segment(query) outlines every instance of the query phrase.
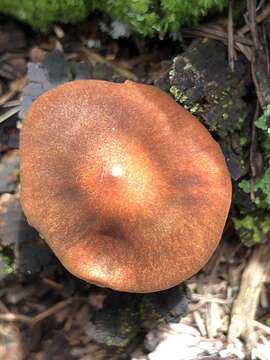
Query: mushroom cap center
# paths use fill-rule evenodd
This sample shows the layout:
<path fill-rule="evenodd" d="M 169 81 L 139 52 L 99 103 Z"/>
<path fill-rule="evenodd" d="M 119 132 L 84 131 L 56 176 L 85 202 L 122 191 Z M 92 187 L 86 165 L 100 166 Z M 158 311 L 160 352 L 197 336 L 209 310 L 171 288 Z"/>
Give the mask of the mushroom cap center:
<path fill-rule="evenodd" d="M 80 187 L 89 195 L 91 205 L 96 207 L 105 215 L 110 216 L 114 215 L 125 216 L 133 216 L 144 213 L 146 208 L 151 209 L 166 192 L 166 183 L 157 167 L 151 160 L 146 152 L 142 151 L 142 146 L 134 141 L 129 143 L 122 135 L 114 136 L 113 138 L 109 135 L 101 141 L 96 137 L 97 144 L 93 144 L 88 156 L 79 163 L 79 167 L 84 161 L 85 170 L 76 172 L 81 176 L 80 181 Z"/>

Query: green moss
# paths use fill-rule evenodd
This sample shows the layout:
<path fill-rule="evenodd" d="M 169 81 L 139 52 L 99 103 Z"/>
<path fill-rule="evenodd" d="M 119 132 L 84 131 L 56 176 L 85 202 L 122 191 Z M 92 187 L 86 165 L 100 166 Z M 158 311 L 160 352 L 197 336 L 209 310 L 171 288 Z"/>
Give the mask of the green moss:
<path fill-rule="evenodd" d="M 270 114 L 270 104 L 268 104 L 264 110 L 263 114 L 259 117 L 255 123 L 256 127 L 264 131 L 269 137 L 270 139 L 270 126 L 269 122 Z"/>
<path fill-rule="evenodd" d="M 191 105 L 189 104 L 188 100 L 188 96 L 186 95 L 175 86 L 173 86 L 175 85 L 171 86 L 169 92 L 173 95 L 174 99 L 185 107 L 185 109 L 189 110 L 192 114 L 197 113 L 201 111 L 202 109 L 200 104 L 199 103 L 195 103 Z"/>
<path fill-rule="evenodd" d="M 140 305 L 139 309 L 140 317 L 142 321 L 152 321 L 161 323 L 165 322 L 161 315 L 157 310 L 155 306 L 153 306 L 153 304 L 151 300 L 146 296 L 145 296 L 141 302 Z"/>
<path fill-rule="evenodd" d="M 8 246 L 0 247 L 0 262 L 2 266 L 1 271 L 5 274 L 9 274 L 14 272 L 14 253 L 13 249 Z"/>
<path fill-rule="evenodd" d="M 133 0 L 129 1 L 125 0 L 102 0 L 96 3 L 96 8 L 108 14 L 112 19 L 120 21 L 127 24 L 131 29 L 143 35 L 151 36 L 155 33 L 161 31 L 159 17 L 155 7 L 155 3 L 151 0 Z"/>
<path fill-rule="evenodd" d="M 49 26 L 57 22 L 65 23 L 83 20 L 93 10 L 99 10 L 109 15 L 112 19 L 124 22 L 133 30 L 145 36 L 151 36 L 157 33 L 163 33 L 167 31 L 177 31 L 183 25 L 195 23 L 212 9 L 220 10 L 227 4 L 227 0 L 162 0 L 159 2 L 155 0 L 60 0 L 56 1 L 48 0 L 0 0 L 0 11 L 12 15 L 38 29 L 43 30 L 47 30 Z"/>
<path fill-rule="evenodd" d="M 177 102 L 179 102 L 183 104 L 185 101 L 186 99 L 187 101 L 187 96 L 184 95 L 183 92 L 180 91 L 177 87 L 173 85 L 173 86 L 170 87 L 170 92 L 173 96 Z"/>
<path fill-rule="evenodd" d="M 190 107 L 189 111 L 194 114 L 195 113 L 197 113 L 201 111 L 202 109 L 200 104 L 198 103 L 196 103 L 191 106 L 193 107 Z"/>
<path fill-rule="evenodd" d="M 259 141 L 262 149 L 264 153 L 265 159 L 268 163 L 269 165 L 270 163 L 270 104 L 268 104 L 265 108 L 261 116 L 259 117 L 255 123 L 256 127 L 261 130 L 261 136 Z"/>
<path fill-rule="evenodd" d="M 28 23 L 35 28 L 42 30 L 46 30 L 49 25 L 59 21 L 63 23 L 76 22 L 85 18 L 91 9 L 91 2 L 83 0 L 63 0 L 59 1 L 43 0 L 35 1 L 37 0 L 21 0 L 17 1 L 11 0 L 0 0 L 0 10 L 8 14 L 15 16 L 20 20 Z"/>
<path fill-rule="evenodd" d="M 253 185 L 252 190 L 255 196 L 254 201 L 258 208 L 270 209 L 270 167 L 266 169 L 266 170 L 262 177 L 256 180 L 255 180 Z M 239 186 L 244 192 L 249 193 L 251 192 L 251 181 L 249 180 L 243 179 L 239 184 Z"/>
<path fill-rule="evenodd" d="M 248 215 L 240 219 L 234 218 L 233 217 L 233 221 L 235 228 L 238 232 L 243 242 L 250 241 L 252 241 L 252 243 L 256 243 L 260 242 L 261 236 L 261 234 L 258 228 L 255 219 L 250 215 Z"/>
<path fill-rule="evenodd" d="M 239 186 L 245 193 L 249 193 L 252 191 L 254 195 L 253 201 L 259 209 L 263 209 L 270 210 L 270 174 L 269 153 L 267 150 L 270 144 L 270 127 L 269 123 L 270 113 L 270 103 L 265 109 L 262 115 L 258 119 L 255 123 L 258 129 L 262 130 L 261 135 L 259 132 L 261 146 L 264 151 L 266 165 L 263 173 L 261 177 L 257 179 L 253 179 L 252 184 L 250 179 L 245 179 L 240 182 Z"/>
<path fill-rule="evenodd" d="M 240 146 L 242 147 L 247 145 L 248 144 L 248 140 L 247 137 L 243 136 L 241 136 L 240 139 Z"/>
<path fill-rule="evenodd" d="M 270 103 L 264 110 L 262 114 L 255 123 L 256 127 L 259 129 L 257 133 L 260 150 L 263 156 L 264 164 L 264 168 L 260 177 L 252 179 L 248 178 L 243 180 L 239 183 L 239 187 L 244 192 L 248 194 L 252 193 L 251 201 L 253 202 L 253 210 L 245 215 L 238 218 L 234 218 L 233 221 L 236 229 L 242 241 L 248 245 L 253 245 L 254 243 L 259 242 L 270 232 L 270 164 L 269 160 L 270 148 Z M 242 124 L 242 117 L 238 119 Z M 245 142 L 245 138 L 242 142 Z"/>
<path fill-rule="evenodd" d="M 247 246 L 251 246 L 257 243 L 261 242 L 263 236 L 267 235 L 270 230 L 270 216 L 259 216 L 254 214 L 252 215 L 249 214 L 241 218 L 233 218 L 233 222 L 242 242 Z"/>
<path fill-rule="evenodd" d="M 169 0 L 161 0 L 161 18 L 160 22 L 161 24 L 161 28 L 165 31 L 169 29 L 171 31 L 177 31 L 179 28 L 179 24 L 183 25 L 195 23 L 209 12 L 210 9 L 215 9 L 220 10 L 227 4 L 227 0 Z"/>
<path fill-rule="evenodd" d="M 173 66 L 172 68 L 169 72 L 169 79 L 171 80 L 175 77 L 176 73 L 175 69 Z"/>

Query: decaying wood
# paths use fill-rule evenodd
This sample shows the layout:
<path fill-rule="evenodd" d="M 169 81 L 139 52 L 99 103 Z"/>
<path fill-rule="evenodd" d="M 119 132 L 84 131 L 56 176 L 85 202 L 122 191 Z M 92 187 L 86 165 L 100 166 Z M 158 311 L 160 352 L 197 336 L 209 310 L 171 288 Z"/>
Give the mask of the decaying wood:
<path fill-rule="evenodd" d="M 240 53 L 234 61 L 234 71 L 232 72 L 228 65 L 227 47 L 218 41 L 208 40 L 209 41 L 196 42 L 192 43 L 183 53 L 174 58 L 171 66 L 166 73 L 155 83 L 161 88 L 172 93 L 176 100 L 192 112 L 199 116 L 210 131 L 215 131 L 219 138 L 219 142 L 222 147 L 232 178 L 236 180 L 244 176 L 247 171 L 242 165 L 244 158 L 240 144 L 240 137 L 243 136 L 249 137 L 249 124 L 253 114 L 252 104 L 245 101 L 245 97 L 251 84 L 250 65 Z M 238 130 L 244 122 L 246 124 L 241 132 Z M 234 131 L 234 136 L 229 135 Z M 234 36 L 234 41 L 238 40 Z"/>

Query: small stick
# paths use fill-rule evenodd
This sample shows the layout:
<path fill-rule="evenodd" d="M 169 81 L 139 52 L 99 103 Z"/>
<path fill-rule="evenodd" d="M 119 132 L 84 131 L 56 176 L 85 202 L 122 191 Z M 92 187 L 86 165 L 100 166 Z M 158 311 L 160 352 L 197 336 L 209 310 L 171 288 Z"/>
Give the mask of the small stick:
<path fill-rule="evenodd" d="M 99 62 L 103 63 L 108 64 L 112 67 L 115 72 L 124 77 L 130 80 L 136 81 L 137 79 L 138 81 L 137 76 L 127 69 L 126 69 L 107 60 L 99 54 L 95 52 L 84 47 L 82 47 L 82 50 L 86 55 L 90 61 L 91 62 Z"/>
<path fill-rule="evenodd" d="M 21 322 L 26 324 L 31 325 L 33 321 L 33 318 L 30 317 L 25 315 L 20 314 L 16 314 L 9 312 L 8 313 L 0 314 L 0 321 L 13 322 Z"/>
<path fill-rule="evenodd" d="M 256 16 L 256 23 L 258 24 L 265 20 L 266 18 L 270 17 L 270 6 L 269 6 L 265 8 L 260 14 Z M 249 32 L 250 30 L 250 28 L 248 24 L 245 24 L 238 32 L 238 34 L 242 34 L 243 35 Z"/>
<path fill-rule="evenodd" d="M 0 124 L 8 119 L 17 113 L 21 110 L 21 106 L 17 106 L 17 107 L 12 108 L 7 111 L 2 115 L 0 117 Z"/>
<path fill-rule="evenodd" d="M 61 284 L 55 281 L 48 278 L 44 278 L 43 280 L 42 278 L 42 282 L 48 286 L 56 290 L 61 291 L 64 289 L 64 286 Z"/>
<path fill-rule="evenodd" d="M 193 313 L 193 317 L 198 329 L 199 329 L 200 332 L 202 336 L 206 336 L 207 334 L 205 324 L 203 319 L 198 311 L 196 311 Z"/>
<path fill-rule="evenodd" d="M 234 32 L 233 13 L 233 0 L 230 0 L 229 2 L 228 21 L 227 25 L 228 35 L 228 57 L 229 65 L 232 71 L 234 71 L 234 61 L 235 57 L 234 38 Z"/>
<path fill-rule="evenodd" d="M 21 105 L 22 103 L 22 101 L 20 100 L 13 100 L 9 101 L 2 105 L 4 107 L 2 108 L 7 108 Z"/>
<path fill-rule="evenodd" d="M 0 106 L 4 105 L 7 102 L 11 99 L 18 93 L 23 89 L 27 82 L 27 77 L 25 76 L 26 77 L 12 81 L 10 86 L 10 90 L 6 93 L 4 95 L 0 96 Z"/>
<path fill-rule="evenodd" d="M 270 335 L 270 327 L 261 323 L 261 322 L 254 320 L 253 319 L 253 323 L 254 327 L 255 327 L 263 331 L 265 334 Z"/>
<path fill-rule="evenodd" d="M 49 308 L 37 315 L 33 317 L 28 316 L 20 314 L 17 314 L 9 312 L 1 314 L 0 312 L 0 321 L 13 322 L 21 322 L 26 324 L 30 326 L 32 326 L 37 323 L 37 322 L 42 321 L 48 317 L 56 313 L 65 307 L 72 302 L 73 298 L 69 298 L 58 303 Z"/>
<path fill-rule="evenodd" d="M 256 13 L 256 2 L 253 0 L 247 0 L 248 14 L 249 21 L 248 24 L 250 28 L 250 31 L 254 46 L 255 49 L 258 49 L 259 45 L 257 30 Z"/>
<path fill-rule="evenodd" d="M 72 302 L 73 298 L 68 298 L 70 299 L 64 300 L 56 304 L 42 312 L 34 317 L 33 317 L 32 321 L 32 325 L 47 318 L 48 317 L 56 313 L 65 307 Z"/>

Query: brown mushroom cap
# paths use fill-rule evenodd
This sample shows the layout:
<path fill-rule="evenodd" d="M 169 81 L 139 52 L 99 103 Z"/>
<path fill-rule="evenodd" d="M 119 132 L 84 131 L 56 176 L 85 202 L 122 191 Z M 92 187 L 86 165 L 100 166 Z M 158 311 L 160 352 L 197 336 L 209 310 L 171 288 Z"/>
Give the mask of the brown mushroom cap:
<path fill-rule="evenodd" d="M 92 80 L 81 80 L 67 83 L 45 93 L 36 100 L 28 111 L 21 133 L 21 197 L 23 208 L 29 221 L 43 236 L 62 263 L 74 275 L 91 283 L 127 292 L 151 292 L 169 288 L 183 281 L 199 271 L 213 253 L 221 237 L 231 201 L 231 181 L 220 147 L 197 119 L 162 91 L 152 86 L 127 81 L 123 84 Z"/>

